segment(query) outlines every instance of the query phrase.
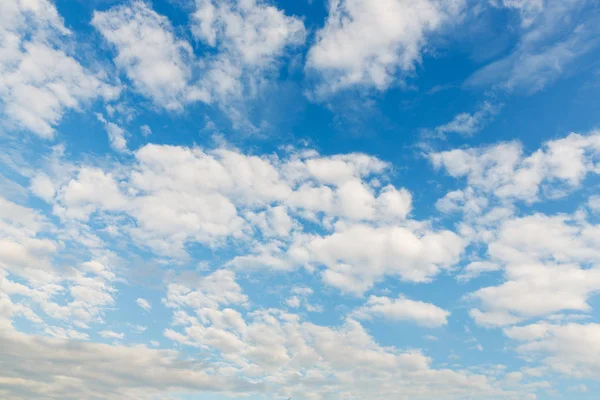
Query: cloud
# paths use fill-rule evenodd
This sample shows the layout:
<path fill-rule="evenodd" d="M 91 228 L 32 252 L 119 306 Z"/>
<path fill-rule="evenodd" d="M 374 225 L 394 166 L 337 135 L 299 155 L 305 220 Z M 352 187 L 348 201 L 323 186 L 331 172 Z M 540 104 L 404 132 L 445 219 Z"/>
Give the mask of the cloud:
<path fill-rule="evenodd" d="M 181 390 L 203 390 L 212 391 L 219 390 L 242 391 L 249 386 L 223 371 L 223 376 L 216 376 L 197 363 L 182 363 L 177 352 L 165 350 L 152 350 L 142 346 L 131 347 L 79 342 L 62 339 L 52 339 L 27 335 L 10 330 L 3 330 L 1 334 L 4 345 L 0 351 L 0 357 L 12 366 L 8 368 L 0 367 L 0 378 L 5 384 L 1 385 L 0 394 L 3 398 L 39 398 L 43 396 L 50 398 L 79 399 L 103 398 L 108 399 L 142 399 L 168 392 L 170 387 Z"/>
<path fill-rule="evenodd" d="M 150 302 L 145 299 L 141 298 L 137 298 L 136 300 L 136 304 L 140 307 L 147 311 L 151 310 L 152 306 L 151 306 Z"/>
<path fill-rule="evenodd" d="M 502 222 L 487 243 L 487 252 L 494 271 L 503 267 L 505 282 L 496 286 L 482 287 L 468 297 L 481 301 L 485 309 L 483 312 L 477 309 L 472 310 L 471 315 L 479 324 L 490 326 L 510 325 L 534 317 L 542 317 L 565 310 L 588 312 L 591 308 L 587 300 L 600 290 L 600 270 L 596 267 L 600 262 L 599 244 L 597 238 L 598 227 L 578 218 L 565 215 L 550 216 L 536 214 L 519 218 L 511 218 Z M 470 276 L 472 271 L 468 269 L 461 276 Z"/>
<path fill-rule="evenodd" d="M 304 321 L 297 315 L 274 309 L 258 309 L 243 316 L 236 308 L 242 302 L 206 302 L 202 300 L 195 302 L 173 302 L 174 311 L 172 327 L 164 331 L 167 338 L 182 345 L 201 349 L 212 354 L 220 354 L 234 377 L 238 371 L 251 375 L 255 384 L 271 382 L 266 388 L 272 394 L 283 397 L 299 397 L 303 393 L 309 393 L 316 399 L 328 398 L 333 395 L 354 398 L 363 398 L 367 396 L 377 399 L 393 397 L 401 399 L 442 398 L 451 392 L 450 398 L 459 398 L 472 395 L 488 398 L 505 398 L 517 394 L 506 392 L 484 376 L 449 370 L 439 370 L 431 368 L 429 359 L 417 351 L 402 351 L 396 348 L 379 346 L 357 320 L 348 317 L 341 326 L 331 327 L 315 325 Z M 299 373 L 303 379 L 297 379 Z"/>
<path fill-rule="evenodd" d="M 501 266 L 495 263 L 490 262 L 486 261 L 475 261 L 468 264 L 456 278 L 461 282 L 466 282 L 472 280 L 480 275 L 485 272 L 492 272 L 496 271 L 501 270 Z"/>
<path fill-rule="evenodd" d="M 197 282 L 189 283 L 172 283 L 167 286 L 167 292 L 164 302 L 167 306 L 173 308 L 185 306 L 197 309 L 206 308 L 213 309 L 217 309 L 222 305 L 229 305 L 231 304 L 242 305 L 247 302 L 247 298 L 240 287 L 235 280 L 235 273 L 227 270 L 218 270 L 207 276 L 200 277 Z"/>
<path fill-rule="evenodd" d="M 101 12 L 95 11 L 91 23 L 116 50 L 115 64 L 122 70 L 131 81 L 137 91 L 148 97 L 157 105 L 169 110 L 180 110 L 187 101 L 195 100 L 210 101 L 210 95 L 191 90 L 190 80 L 191 80 L 194 55 L 192 47 L 186 42 L 176 37 L 170 22 L 165 17 L 158 14 L 143 1 L 134 1 L 130 4 L 112 7 L 107 11 Z"/>
<path fill-rule="evenodd" d="M 108 135 L 110 145 L 115 151 L 119 152 L 124 153 L 128 152 L 126 136 L 126 133 L 124 129 L 118 125 L 112 122 L 106 120 L 101 114 L 97 114 L 97 117 L 100 122 L 102 122 Z"/>
<path fill-rule="evenodd" d="M 385 180 L 389 165 L 381 160 L 362 154 L 345 154 L 323 157 L 312 151 L 305 150 L 275 155 L 252 155 L 224 147 L 209 150 L 179 146 L 147 145 L 134 152 L 134 162 L 120 165 L 113 171 L 91 166 L 77 166 L 69 178 L 57 180 L 55 197 L 50 200 L 54 213 L 63 220 L 105 224 L 105 217 L 119 218 L 111 224 L 130 237 L 133 242 L 160 255 L 186 258 L 185 246 L 189 243 L 199 243 L 217 248 L 226 248 L 237 242 L 236 258 L 230 263 L 240 268 L 265 268 L 286 269 L 299 268 L 308 263 L 329 268 L 322 277 L 336 286 L 355 293 L 365 290 L 388 273 L 412 281 L 427 281 L 442 268 L 455 262 L 462 249 L 461 239 L 451 233 L 403 226 L 412 207 L 412 197 L 406 189 L 377 183 Z M 390 256 L 381 258 L 360 239 L 361 234 L 373 234 L 377 247 L 386 249 Z M 361 275 L 366 262 L 374 268 L 361 284 L 363 289 L 350 287 Z M 362 255 L 346 257 L 339 250 L 348 245 L 355 246 Z M 396 257 L 406 257 L 406 265 L 401 268 L 393 267 L 392 254 Z M 336 222 L 356 225 L 346 228 L 338 224 L 333 235 L 323 235 L 322 229 L 332 231 Z M 409 240 L 395 250 L 391 243 Z M 334 258 L 349 264 L 343 268 Z M 252 248 L 252 254 L 244 254 L 247 248 Z M 340 278 L 348 280 L 347 286 Z"/>
<path fill-rule="evenodd" d="M 305 30 L 303 22 L 298 18 L 285 15 L 281 10 L 260 0 L 229 0 L 216 2 L 212 0 L 196 0 L 196 10 L 192 16 L 193 22 L 192 29 L 194 36 L 212 47 L 217 47 L 221 53 L 226 54 L 231 60 L 235 60 L 243 66 L 249 66 L 266 67 L 276 62 L 277 57 L 281 56 L 288 47 L 304 44 Z"/>
<path fill-rule="evenodd" d="M 413 71 L 416 63 L 420 62 L 422 49 L 427 43 L 428 36 L 442 29 L 444 25 L 453 22 L 462 11 L 463 1 L 425 0 L 414 1 L 390 0 L 373 2 L 366 0 L 339 0 L 329 2 L 329 13 L 324 27 L 317 32 L 316 42 L 309 50 L 306 67 L 309 72 L 315 72 L 322 78 L 316 93 L 323 95 L 353 86 L 373 87 L 382 91 L 401 79 L 402 75 Z"/>
<path fill-rule="evenodd" d="M 371 296 L 365 304 L 353 312 L 352 316 L 358 319 L 365 319 L 382 318 L 397 321 L 412 321 L 419 325 L 427 327 L 439 327 L 447 324 L 447 318 L 451 313 L 432 304 L 419 301 L 411 300 L 401 295 L 395 299 L 385 297 Z"/>
<path fill-rule="evenodd" d="M 211 94 L 219 106 L 231 119 L 235 128 L 258 133 L 258 128 L 251 122 L 248 110 L 250 102 L 258 97 L 268 89 L 272 81 L 277 79 L 282 59 L 295 49 L 304 44 L 306 33 L 303 21 L 298 17 L 286 15 L 283 11 L 263 0 L 227 0 L 223 1 L 205 0 L 196 0 L 196 9 L 192 16 L 192 32 L 195 38 L 211 49 L 204 59 L 206 64 L 199 86 Z"/>
<path fill-rule="evenodd" d="M 597 174 L 599 170 L 600 146 L 600 133 L 592 132 L 587 135 L 573 133 L 564 138 L 547 141 L 540 150 L 524 156 L 521 143 L 515 142 L 502 143 L 487 147 L 453 150 L 429 154 L 430 159 L 435 167 L 445 169 L 451 177 L 466 178 L 468 185 L 473 189 L 505 200 L 523 200 L 529 202 L 539 201 L 540 189 L 547 189 L 547 195 L 560 194 L 561 190 L 569 190 L 578 187 L 586 176 L 591 173 Z"/>
<path fill-rule="evenodd" d="M 455 133 L 465 136 L 471 136 L 479 132 L 499 113 L 502 106 L 500 105 L 495 105 L 486 101 L 479 108 L 474 114 L 466 113 L 461 113 L 456 115 L 453 120 L 445 124 L 436 127 L 435 132 L 440 134 Z"/>
<path fill-rule="evenodd" d="M 123 339 L 125 338 L 125 334 L 123 333 L 119 333 L 112 331 L 108 330 L 104 330 L 97 333 L 102 337 L 108 339 Z"/>
<path fill-rule="evenodd" d="M 118 95 L 119 90 L 102 81 L 102 79 L 90 72 L 68 53 L 66 43 L 71 33 L 64 25 L 53 4 L 45 0 L 23 1 L 4 1 L 0 8 L 0 76 L 0 111 L 6 119 L 4 123 L 10 128 L 28 130 L 43 138 L 50 139 L 55 135 L 54 127 L 58 124 L 65 113 L 70 110 L 78 111 L 86 104 L 98 98 L 111 99 Z"/>
<path fill-rule="evenodd" d="M 527 93 L 537 92 L 562 75 L 576 70 L 578 59 L 598 46 L 597 33 L 598 13 L 593 6 L 588 8 L 586 0 L 568 0 L 559 2 L 521 1 L 503 1 L 502 5 L 519 11 L 522 18 L 520 37 L 513 51 L 507 57 L 494 61 L 476 72 L 465 81 L 467 86 L 491 86 L 510 91 L 519 91 Z"/>
<path fill-rule="evenodd" d="M 510 338 L 522 342 L 517 347 L 517 351 L 530 357 L 541 358 L 541 362 L 556 372 L 572 377 L 597 379 L 600 375 L 600 355 L 599 351 L 600 325 L 593 323 L 584 324 L 570 323 L 562 325 L 543 323 L 538 323 L 524 326 L 505 329 L 504 333 Z"/>

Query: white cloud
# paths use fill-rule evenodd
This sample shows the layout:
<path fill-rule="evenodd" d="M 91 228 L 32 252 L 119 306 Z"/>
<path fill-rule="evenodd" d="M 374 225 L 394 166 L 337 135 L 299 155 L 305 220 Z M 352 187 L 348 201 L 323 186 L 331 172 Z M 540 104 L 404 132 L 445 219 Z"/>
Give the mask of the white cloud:
<path fill-rule="evenodd" d="M 359 85 L 384 90 L 400 77 L 402 73 L 410 72 L 421 59 L 421 53 L 429 35 L 439 30 L 447 23 L 452 22 L 459 15 L 463 5 L 463 1 L 427 0 L 410 1 L 400 0 L 383 0 L 374 2 L 367 0 L 338 0 L 329 2 L 329 14 L 323 28 L 317 32 L 317 40 L 308 53 L 307 66 L 308 70 L 316 71 L 322 78 L 322 83 L 316 91 L 322 95 L 355 85 Z"/>
<path fill-rule="evenodd" d="M 389 164 L 362 154 L 352 154 L 323 157 L 311 151 L 258 156 L 251 155 L 223 147 L 210 150 L 177 146 L 146 145 L 135 152 L 133 164 L 122 164 L 112 172 L 89 166 L 76 167 L 71 179 L 56 179 L 56 196 L 51 201 L 54 213 L 66 221 L 75 220 L 85 223 L 96 221 L 104 224 L 103 216 L 130 216 L 136 223 L 131 225 L 129 218 L 120 218 L 111 225 L 132 238 L 134 242 L 159 254 L 185 258 L 185 244 L 195 242 L 216 247 L 231 245 L 231 240 L 247 244 L 261 236 L 268 242 L 253 247 L 258 252 L 289 246 L 299 240 L 293 264 L 272 254 L 270 258 L 284 269 L 302 266 L 301 252 L 316 224 L 330 231 L 336 221 L 364 222 L 369 225 L 396 225 L 404 223 L 412 207 L 412 198 L 408 190 L 390 185 L 382 187 L 371 178 L 376 176 L 385 182 Z M 415 240 L 424 235 L 425 246 L 436 247 L 428 258 L 436 262 L 440 250 L 434 234 L 415 233 Z M 248 258 L 235 260 L 240 265 L 260 264 L 254 254 Z M 441 233 L 440 239 L 454 240 L 450 233 Z M 413 228 L 399 228 L 395 232 L 411 233 Z M 438 268 L 427 266 L 428 276 Z M 387 271 L 375 272 L 378 280 Z M 342 234 L 351 240 L 357 235 Z M 445 265 L 452 260 L 444 258 L 441 262 Z"/>
<path fill-rule="evenodd" d="M 301 301 L 299 297 L 295 296 L 290 296 L 292 297 L 287 298 L 285 302 L 291 308 L 299 308 L 301 304 Z"/>
<path fill-rule="evenodd" d="M 494 86 L 510 91 L 516 90 L 531 93 L 541 90 L 562 75 L 576 70 L 578 59 L 598 46 L 597 11 L 591 7 L 587 7 L 586 0 L 568 0 L 556 2 L 528 1 L 502 1 L 504 7 L 518 10 L 522 18 L 520 37 L 512 52 L 507 56 L 493 62 L 474 73 L 465 83 L 469 86 Z"/>
<path fill-rule="evenodd" d="M 199 309 L 207 308 L 210 309 L 217 309 L 222 305 L 242 305 L 247 302 L 247 298 L 235 280 L 235 273 L 227 270 L 218 270 L 209 275 L 198 278 L 197 282 L 190 282 L 172 283 L 167 286 L 167 294 L 163 302 L 169 307 L 174 308 L 184 306 Z"/>
<path fill-rule="evenodd" d="M 44 138 L 52 138 L 55 133 L 54 128 L 60 121 L 65 112 L 72 110 L 80 110 L 83 105 L 99 97 L 107 99 L 115 98 L 119 90 L 108 85 L 85 68 L 72 56 L 67 53 L 67 46 L 61 44 L 68 40 L 70 32 L 64 25 L 53 4 L 45 0 L 10 0 L 3 1 L 0 10 L 0 110 L 5 117 L 9 127 L 28 130 Z"/>
<path fill-rule="evenodd" d="M 259 309 L 244 316 L 232 308 L 197 308 L 199 303 L 187 303 L 179 302 L 174 313 L 173 327 L 165 331 L 165 337 L 185 346 L 199 347 L 214 354 L 220 354 L 234 373 L 241 371 L 252 376 L 254 382 L 274 382 L 273 393 L 281 397 L 300 397 L 304 393 L 311 393 L 312 398 L 319 399 L 330 398 L 333 394 L 337 397 L 382 399 L 391 397 L 400 399 L 441 398 L 449 393 L 455 398 L 474 396 L 488 398 L 517 396 L 526 397 L 526 391 L 519 394 L 505 392 L 485 376 L 447 370 L 438 370 L 430 368 L 430 360 L 418 351 L 404 351 L 389 347 L 380 347 L 356 320 L 348 319 L 339 327 L 318 326 L 301 320 L 299 316 L 274 309 Z M 188 306 L 198 317 L 187 314 Z M 221 302 L 220 306 L 226 307 L 231 306 Z M 303 379 L 296 379 L 298 373 Z"/>
<path fill-rule="evenodd" d="M 502 269 L 500 265 L 491 262 L 485 261 L 475 261 L 468 264 L 461 272 L 456 278 L 461 282 L 465 282 L 473 279 L 485 272 L 492 272 L 497 271 Z"/>
<path fill-rule="evenodd" d="M 305 31 L 303 23 L 300 19 L 288 16 L 275 7 L 261 0 L 229 0 L 223 1 L 203 0 L 197 0 L 192 29 L 195 36 L 210 46 L 219 48 L 220 52 L 224 53 L 232 60 L 238 60 L 242 66 L 254 66 L 265 67 L 275 62 L 277 57 L 281 56 L 287 47 L 303 44 L 305 37 Z"/>
<path fill-rule="evenodd" d="M 579 218 L 566 215 L 547 216 L 540 213 L 520 218 L 511 218 L 501 223 L 487 244 L 488 252 L 492 265 L 504 265 L 505 282 L 497 286 L 484 287 L 473 293 L 470 297 L 480 300 L 485 308 L 484 313 L 474 309 L 470 315 L 483 325 L 499 325 L 512 324 L 528 318 L 545 316 L 565 310 L 582 311 L 586 312 L 590 310 L 589 297 L 600 290 L 600 270 L 595 266 L 600 264 L 600 255 L 598 237 L 599 227 Z"/>
<path fill-rule="evenodd" d="M 204 101 L 210 101 L 208 94 L 191 93 L 190 82 L 192 76 L 193 50 L 188 43 L 176 37 L 167 18 L 158 14 L 143 1 L 134 1 L 128 5 L 117 6 L 103 12 L 95 12 L 91 23 L 116 50 L 115 63 L 127 76 L 132 82 L 136 90 L 152 99 L 155 104 L 170 110 L 178 110 L 194 96 Z"/>
<path fill-rule="evenodd" d="M 247 104 L 263 92 L 278 76 L 281 60 L 291 51 L 304 43 L 306 33 L 303 21 L 299 18 L 287 15 L 269 2 L 262 0 L 196 0 L 196 10 L 192 15 L 192 31 L 196 39 L 211 47 L 212 51 L 205 56 L 205 67 L 198 87 L 208 92 L 221 108 L 231 119 L 235 128 L 255 132 L 259 129 L 251 122 Z"/>
<path fill-rule="evenodd" d="M 351 315 L 356 318 L 361 319 L 366 319 L 381 318 L 398 321 L 411 321 L 426 327 L 439 327 L 447 324 L 447 318 L 451 313 L 433 304 L 411 300 L 401 295 L 395 299 L 385 297 L 371 296 L 363 306 L 354 311 Z"/>
<path fill-rule="evenodd" d="M 341 228 L 331 235 L 322 237 L 316 237 L 307 244 L 311 262 L 324 265 L 328 268 L 323 273 L 323 278 L 326 283 L 351 293 L 361 294 L 384 276 L 396 276 L 407 282 L 428 282 L 444 268 L 449 267 L 458 261 L 464 247 L 462 239 L 451 231 L 431 232 L 415 232 L 403 227 L 390 227 L 374 228 L 364 225 L 354 225 L 347 228 Z"/>
<path fill-rule="evenodd" d="M 12 367 L 6 368 L 4 362 L 0 370 L 0 396 L 4 398 L 39 398 L 43 397 L 67 399 L 69 400 L 99 398 L 115 400 L 124 398 L 141 399 L 168 393 L 170 387 L 182 390 L 225 390 L 241 392 L 251 386 L 223 371 L 217 366 L 210 372 L 194 362 L 181 364 L 179 354 L 173 351 L 149 349 L 143 346 L 130 347 L 78 342 L 62 339 L 52 339 L 27 335 L 10 330 L 3 330 L 1 334 L 4 345 L 0 350 L 0 357 Z M 61 368 L 55 368 L 60 364 Z"/>
<path fill-rule="evenodd" d="M 108 135 L 110 145 L 115 151 L 123 153 L 128 151 L 126 137 L 126 131 L 121 127 L 113 122 L 106 120 L 101 114 L 97 114 L 97 117 L 100 122 L 102 122 Z"/>
<path fill-rule="evenodd" d="M 461 113 L 456 115 L 453 120 L 445 124 L 436 127 L 434 131 L 440 134 L 455 133 L 465 136 L 471 136 L 479 132 L 500 112 L 501 106 L 486 101 L 481 105 L 477 111 L 472 114 L 468 113 Z"/>
<path fill-rule="evenodd" d="M 103 330 L 105 331 L 101 331 L 98 333 L 101 337 L 109 339 L 123 339 L 125 338 L 125 334 L 123 333 L 118 333 L 113 331 L 107 330 Z"/>
<path fill-rule="evenodd" d="M 540 189 L 545 189 L 552 195 L 554 187 L 569 189 L 578 187 L 587 174 L 600 172 L 600 133 L 592 132 L 587 135 L 573 133 L 566 137 L 546 142 L 542 148 L 529 155 L 524 155 L 521 144 L 516 142 L 502 143 L 488 147 L 453 150 L 429 154 L 430 159 L 436 168 L 445 168 L 450 175 L 456 178 L 466 178 L 469 185 L 473 188 L 501 199 L 515 199 L 531 202 L 539 200 Z"/>
<path fill-rule="evenodd" d="M 143 136 L 146 137 L 150 136 L 152 133 L 152 132 L 151 128 L 147 125 L 142 125 L 140 128 L 140 130 Z"/>
<path fill-rule="evenodd" d="M 530 357 L 541 358 L 542 363 L 555 371 L 572 377 L 597 379 L 600 375 L 600 325 L 592 323 L 584 324 L 571 323 L 563 325 L 558 325 L 543 323 L 537 323 L 530 325 L 506 329 L 505 333 L 509 338 L 523 342 L 516 348 L 519 352 Z"/>
<path fill-rule="evenodd" d="M 145 299 L 141 298 L 137 298 L 136 300 L 136 304 L 140 307 L 147 311 L 149 311 L 152 307 L 150 303 L 150 302 Z"/>

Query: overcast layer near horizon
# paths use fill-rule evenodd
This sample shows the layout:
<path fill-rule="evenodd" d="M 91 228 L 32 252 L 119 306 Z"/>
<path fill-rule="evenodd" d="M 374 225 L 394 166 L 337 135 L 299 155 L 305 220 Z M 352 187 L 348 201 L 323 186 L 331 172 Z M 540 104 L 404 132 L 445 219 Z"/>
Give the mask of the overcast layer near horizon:
<path fill-rule="evenodd" d="M 4 400 L 301 399 L 314 400 L 494 400 L 599 399 L 600 387 L 600 3 L 589 0 L 1 0 L 0 7 L 0 396 Z"/>

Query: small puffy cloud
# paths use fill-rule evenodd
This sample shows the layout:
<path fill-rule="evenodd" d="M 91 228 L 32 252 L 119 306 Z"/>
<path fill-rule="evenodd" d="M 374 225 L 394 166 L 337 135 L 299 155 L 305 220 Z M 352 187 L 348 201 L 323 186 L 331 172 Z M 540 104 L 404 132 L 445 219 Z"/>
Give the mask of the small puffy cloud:
<path fill-rule="evenodd" d="M 286 304 L 291 308 L 299 308 L 301 304 L 301 302 L 300 298 L 296 296 L 293 296 L 286 299 Z"/>
<path fill-rule="evenodd" d="M 140 128 L 140 130 L 143 136 L 146 137 L 150 136 L 152 133 L 152 132 L 151 128 L 147 125 L 142 125 Z"/>
<path fill-rule="evenodd" d="M 353 312 L 352 316 L 359 319 L 368 319 L 381 318 L 396 321 L 410 321 L 422 326 L 429 327 L 439 327 L 447 324 L 447 318 L 451 313 L 433 304 L 411 300 L 401 295 L 397 298 L 392 298 L 375 296 L 371 296 L 365 304 Z"/>
<path fill-rule="evenodd" d="M 118 333 L 113 331 L 107 330 L 103 330 L 98 333 L 100 336 L 106 339 L 123 339 L 125 338 L 125 334 L 123 333 Z"/>
<path fill-rule="evenodd" d="M 471 114 L 469 113 L 461 113 L 456 115 L 453 120 L 445 124 L 436 127 L 435 132 L 440 134 L 455 133 L 465 136 L 471 136 L 479 132 L 500 112 L 501 106 L 486 101 L 481 105 L 477 111 Z"/>
<path fill-rule="evenodd" d="M 457 280 L 461 282 L 466 282 L 473 279 L 486 272 L 492 272 L 497 271 L 503 268 L 498 264 L 486 261 L 476 261 L 470 263 L 463 269 L 459 275 L 457 275 Z"/>
<path fill-rule="evenodd" d="M 436 32 L 459 15 L 463 5 L 463 1 L 427 0 L 410 1 L 398 0 L 383 0 L 374 2 L 366 0 L 343 0 L 329 2 L 329 13 L 324 27 L 317 32 L 316 43 L 309 49 L 306 68 L 316 73 L 322 81 L 317 89 L 317 94 L 326 94 L 357 85 L 384 90 L 396 81 L 404 74 L 413 70 L 416 64 L 420 62 L 422 49 L 427 43 L 428 36 Z"/>
<path fill-rule="evenodd" d="M 403 227 L 389 227 L 375 228 L 364 225 L 353 225 L 339 230 L 328 236 L 316 237 L 307 244 L 311 262 L 327 266 L 322 276 L 325 282 L 346 292 L 360 295 L 385 276 L 396 276 L 406 282 L 428 282 L 444 268 L 449 267 L 457 262 L 464 248 L 464 242 L 459 236 L 449 231 L 434 232 L 434 231 L 415 232 Z"/>
<path fill-rule="evenodd" d="M 141 298 L 137 298 L 136 300 L 136 304 L 140 307 L 147 311 L 151 310 L 152 306 L 151 306 L 150 302 L 145 299 Z"/>

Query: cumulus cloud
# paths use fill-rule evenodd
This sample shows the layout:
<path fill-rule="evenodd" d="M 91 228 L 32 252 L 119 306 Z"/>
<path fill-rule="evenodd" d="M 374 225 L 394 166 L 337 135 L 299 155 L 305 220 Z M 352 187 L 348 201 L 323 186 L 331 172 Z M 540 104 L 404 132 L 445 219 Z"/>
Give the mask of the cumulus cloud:
<path fill-rule="evenodd" d="M 407 218 L 412 206 L 412 196 L 406 189 L 377 183 L 385 180 L 390 166 L 379 159 L 362 154 L 349 154 L 324 157 L 313 151 L 294 151 L 277 155 L 252 155 L 224 147 L 209 150 L 179 146 L 147 145 L 135 151 L 133 164 L 123 164 L 113 170 L 84 165 L 75 167 L 70 178 L 54 181 L 53 213 L 65 221 L 100 222 L 107 216 L 127 215 L 134 219 L 120 218 L 114 223 L 136 243 L 162 255 L 186 258 L 185 246 L 189 243 L 199 243 L 215 247 L 226 247 L 234 241 L 245 246 L 262 237 L 262 243 L 252 245 L 252 254 L 241 254 L 229 264 L 241 268 L 262 268 L 289 269 L 303 267 L 326 267 L 323 280 L 346 291 L 359 294 L 387 275 L 397 276 L 408 281 L 425 282 L 457 261 L 463 248 L 461 238 L 449 231 L 438 231 L 423 224 L 408 222 Z M 342 250 L 348 246 L 355 247 L 354 253 Z M 371 235 L 369 246 L 362 238 Z M 333 233 L 324 234 L 321 228 Z"/>
<path fill-rule="evenodd" d="M 433 304 L 412 300 L 401 295 L 397 298 L 392 298 L 375 296 L 371 296 L 365 304 L 351 314 L 358 319 L 366 319 L 381 318 L 398 321 L 412 321 L 419 325 L 427 327 L 439 327 L 447 324 L 447 318 L 451 313 Z"/>
<path fill-rule="evenodd" d="M 196 92 L 191 92 L 189 83 L 192 75 L 193 49 L 188 43 L 176 37 L 167 18 L 158 14 L 143 1 L 135 1 L 130 4 L 117 6 L 102 12 L 95 12 L 91 23 L 116 50 L 115 63 L 132 82 L 137 91 L 150 98 L 156 105 L 172 110 L 182 109 L 184 103 L 194 96 L 206 101 L 210 100 L 207 93 L 203 95 Z"/>
<path fill-rule="evenodd" d="M 421 54 L 429 35 L 436 32 L 459 15 L 463 5 L 463 1 L 427 0 L 412 1 L 396 0 L 389 0 L 373 2 L 366 0 L 340 0 L 329 2 L 329 13 L 324 27 L 317 32 L 316 43 L 308 50 L 307 69 L 315 72 L 322 77 L 322 82 L 317 90 L 317 94 L 325 94 L 356 85 L 384 90 L 414 68 L 421 59 Z"/>
<path fill-rule="evenodd" d="M 599 351 L 600 325 L 593 323 L 582 324 L 570 323 L 562 325 L 550 324 L 542 322 L 529 325 L 508 328 L 504 330 L 506 336 L 521 343 L 517 347 L 517 351 L 530 357 L 539 357 L 546 366 L 559 373 L 578 378 L 588 378 L 597 379 L 600 375 L 600 356 Z"/>
<path fill-rule="evenodd" d="M 55 136 L 55 127 L 68 110 L 80 110 L 86 104 L 98 98 L 111 99 L 118 95 L 119 90 L 111 86 L 81 65 L 79 61 L 66 50 L 68 46 L 61 44 L 67 41 L 71 33 L 65 26 L 54 5 L 46 0 L 23 1 L 19 0 L 3 1 L 0 10 L 0 111 L 9 127 L 30 131 L 47 140 Z"/>
<path fill-rule="evenodd" d="M 540 189 L 548 189 L 548 195 L 558 192 L 553 187 L 566 190 L 578 187 L 587 174 L 597 174 L 600 170 L 600 133 L 592 132 L 587 135 L 573 133 L 564 138 L 547 141 L 541 149 L 529 155 L 524 155 L 522 145 L 517 142 L 502 143 L 488 147 L 453 150 L 430 154 L 430 159 L 435 167 L 444 169 L 454 178 L 465 178 L 470 187 L 503 199 L 512 199 L 533 202 L 539 199 Z"/>

